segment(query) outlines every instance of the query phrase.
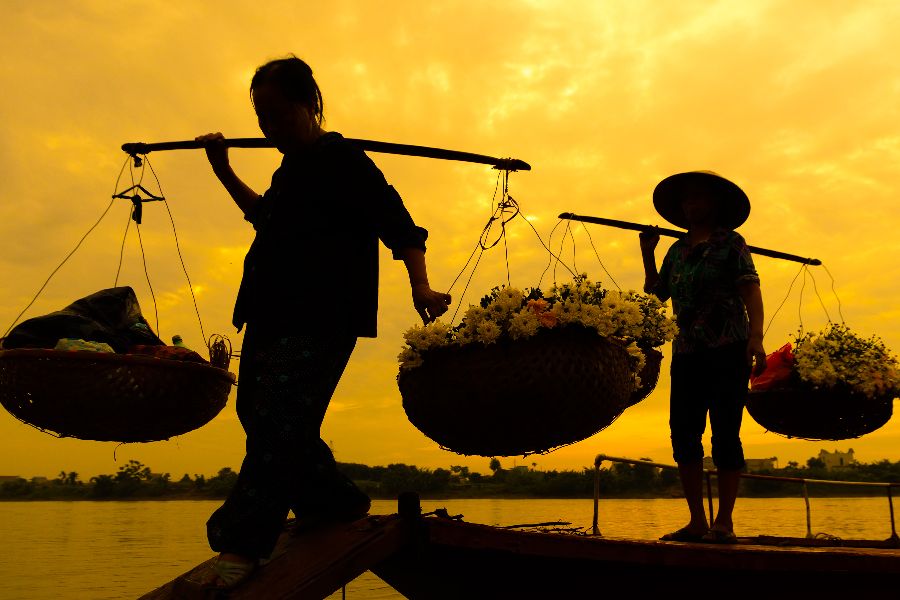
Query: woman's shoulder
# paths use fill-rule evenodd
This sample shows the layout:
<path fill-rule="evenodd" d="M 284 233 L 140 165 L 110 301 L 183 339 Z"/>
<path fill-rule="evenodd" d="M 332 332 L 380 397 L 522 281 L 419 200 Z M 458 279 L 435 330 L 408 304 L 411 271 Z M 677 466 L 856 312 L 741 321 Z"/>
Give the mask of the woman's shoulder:
<path fill-rule="evenodd" d="M 715 231 L 713 237 L 715 241 L 722 245 L 737 247 L 747 246 L 746 241 L 741 234 L 734 230 L 721 228 Z"/>
<path fill-rule="evenodd" d="M 324 162 L 346 173 L 366 173 L 370 175 L 378 175 L 382 177 L 381 171 L 361 147 L 351 139 L 346 138 L 340 133 L 332 131 L 322 134 L 316 143 L 318 153 Z"/>
<path fill-rule="evenodd" d="M 364 151 L 355 143 L 338 132 L 334 131 L 330 131 L 322 134 L 314 144 L 319 153 L 333 157 L 343 157 L 349 159 L 354 158 L 359 159 L 367 157 Z"/>

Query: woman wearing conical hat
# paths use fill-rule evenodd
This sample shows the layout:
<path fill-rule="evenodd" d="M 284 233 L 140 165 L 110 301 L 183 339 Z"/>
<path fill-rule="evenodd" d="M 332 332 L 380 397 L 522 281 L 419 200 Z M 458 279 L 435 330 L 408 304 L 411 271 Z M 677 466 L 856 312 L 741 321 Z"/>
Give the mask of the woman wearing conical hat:
<path fill-rule="evenodd" d="M 763 308 L 759 279 L 743 236 L 733 231 L 749 217 L 750 203 L 745 193 L 735 184 L 711 171 L 697 171 L 672 175 L 658 184 L 653 195 L 654 207 L 667 221 L 688 231 L 670 247 L 658 272 L 654 252 L 660 236 L 645 232 L 639 236 L 645 271 L 645 291 L 667 301 L 670 297 L 680 330 L 673 344 L 671 375 L 670 422 L 673 452 L 690 512 L 690 522 L 684 527 L 661 538 L 666 540 L 734 543 L 732 514 L 741 472 L 745 465 L 739 433 L 750 371 L 759 373 L 766 367 L 763 343 Z M 719 509 L 713 523 L 708 524 L 702 501 L 703 455 L 702 439 L 708 413 L 712 431 L 712 457 L 718 471 Z"/>

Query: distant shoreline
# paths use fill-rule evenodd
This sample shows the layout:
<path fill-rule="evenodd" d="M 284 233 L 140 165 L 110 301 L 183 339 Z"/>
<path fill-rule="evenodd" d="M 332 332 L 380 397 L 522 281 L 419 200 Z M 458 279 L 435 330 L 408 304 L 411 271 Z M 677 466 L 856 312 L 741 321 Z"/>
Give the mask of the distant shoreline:
<path fill-rule="evenodd" d="M 0 502 L 163 502 L 177 501 L 222 502 L 227 496 L 214 496 L 173 494 L 160 496 L 98 497 L 68 495 L 37 497 L 0 497 Z M 592 501 L 594 496 L 549 496 L 502 494 L 496 495 L 470 495 L 432 494 L 418 493 L 422 501 L 457 500 L 579 500 Z M 869 490 L 856 490 L 852 493 L 815 493 L 810 491 L 809 498 L 847 498 L 870 497 L 884 498 L 887 493 L 878 488 Z M 684 499 L 681 495 L 601 494 L 600 500 L 637 500 Z M 774 499 L 803 498 L 799 492 L 795 494 L 740 494 L 738 498 L 765 498 Z M 397 501 L 396 496 L 369 495 L 373 500 L 386 501 Z"/>
<path fill-rule="evenodd" d="M 684 498 L 676 471 L 638 462 L 633 464 L 615 463 L 610 468 L 555 471 L 543 471 L 523 466 L 505 470 L 497 459 L 491 459 L 491 474 L 482 474 L 458 465 L 433 470 L 400 463 L 383 466 L 370 466 L 353 463 L 339 463 L 340 470 L 373 499 L 394 500 L 404 491 L 416 491 L 423 500 L 482 499 L 592 499 L 598 478 L 601 499 L 653 499 Z M 32 501 L 109 500 L 149 501 L 154 500 L 224 500 L 238 481 L 238 473 L 226 466 L 212 476 L 184 474 L 181 478 L 173 478 L 170 473 L 156 473 L 136 459 L 120 466 L 117 473 L 100 475 L 83 482 L 76 472 L 61 472 L 56 479 L 36 478 L 6 478 L 0 482 L 0 500 Z M 742 479 L 740 497 L 787 498 L 802 498 L 804 487 L 798 483 L 804 481 L 810 497 L 884 497 L 887 493 L 886 482 L 900 482 L 900 462 L 881 461 L 873 464 L 856 464 L 844 469 L 828 469 L 813 457 L 805 468 L 793 463 L 787 468 L 753 472 L 762 475 L 774 475 L 785 479 Z M 816 480 L 872 483 L 872 486 L 817 484 Z M 717 494 L 715 476 L 711 482 L 713 494 Z"/>

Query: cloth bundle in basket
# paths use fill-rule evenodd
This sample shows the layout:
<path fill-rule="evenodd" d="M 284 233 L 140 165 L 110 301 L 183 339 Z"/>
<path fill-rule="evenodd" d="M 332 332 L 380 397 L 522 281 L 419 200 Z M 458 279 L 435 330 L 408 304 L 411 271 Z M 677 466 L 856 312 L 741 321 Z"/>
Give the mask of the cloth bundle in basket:
<path fill-rule="evenodd" d="M 634 389 L 634 379 L 629 362 L 629 354 L 621 343 L 600 336 L 590 329 L 578 325 L 544 330 L 530 338 L 519 340 L 502 340 L 497 343 L 435 348 L 429 351 L 419 367 L 401 370 L 398 381 L 407 417 L 420 431 L 446 448 L 462 454 L 489 456 L 508 456 L 542 452 L 587 438 L 611 424 L 626 409 Z"/>
<path fill-rule="evenodd" d="M 61 311 L 27 320 L 18 326 L 4 339 L 0 356 L 0 404 L 20 420 L 58 436 L 102 441 L 143 442 L 162 440 L 199 428 L 217 415 L 225 405 L 236 377 L 224 369 L 204 363 L 175 360 L 138 354 L 121 354 L 130 348 L 163 345 L 162 341 L 152 332 L 140 312 L 136 296 L 131 288 L 120 287 L 101 291 L 76 301 Z M 110 344 L 118 353 L 58 351 L 52 349 L 59 338 L 78 338 Z"/>

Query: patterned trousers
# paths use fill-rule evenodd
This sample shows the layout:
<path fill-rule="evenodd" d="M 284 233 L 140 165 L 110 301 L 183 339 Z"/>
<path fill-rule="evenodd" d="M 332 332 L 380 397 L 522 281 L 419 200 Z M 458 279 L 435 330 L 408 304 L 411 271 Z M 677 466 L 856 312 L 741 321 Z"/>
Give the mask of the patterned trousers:
<path fill-rule="evenodd" d="M 368 497 L 338 470 L 331 450 L 320 437 L 320 429 L 327 407 L 355 346 L 356 338 L 352 336 L 263 335 L 248 328 L 242 349 L 237 396 L 237 412 L 247 436 L 246 452 L 237 481 L 225 503 L 207 521 L 207 535 L 213 551 L 234 553 L 249 557 L 264 558 L 270 555 L 281 532 L 289 510 L 293 510 L 297 517 L 347 509 L 368 502 Z"/>

